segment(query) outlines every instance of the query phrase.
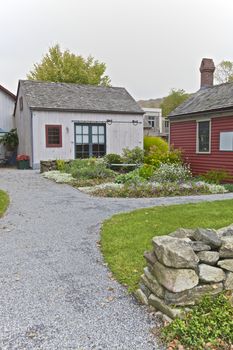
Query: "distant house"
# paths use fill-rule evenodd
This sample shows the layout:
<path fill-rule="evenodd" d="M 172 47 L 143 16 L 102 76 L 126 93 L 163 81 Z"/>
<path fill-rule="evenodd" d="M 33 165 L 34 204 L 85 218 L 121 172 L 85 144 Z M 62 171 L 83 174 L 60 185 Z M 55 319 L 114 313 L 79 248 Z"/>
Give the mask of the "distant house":
<path fill-rule="evenodd" d="M 162 117 L 162 109 L 160 108 L 143 108 L 144 112 L 145 112 L 144 117 L 144 126 L 143 124 L 144 130 L 144 136 L 157 136 L 161 137 L 165 139 L 168 139 L 169 127 L 169 120 L 166 119 Z"/>
<path fill-rule="evenodd" d="M 233 176 L 233 83 L 227 83 L 213 86 L 213 76 L 215 69 L 214 63 L 212 59 L 204 58 L 200 66 L 201 78 L 201 88 L 181 105 L 176 108 L 169 116 L 170 122 L 170 144 L 177 148 L 182 149 L 185 157 L 186 161 L 190 163 L 194 174 L 201 174 L 213 169 L 221 169 L 226 170 Z"/>
<path fill-rule="evenodd" d="M 10 131 L 14 126 L 14 121 L 13 114 L 16 97 L 16 96 L 4 87 L 0 85 L 0 138 L 6 132 Z M 0 159 L 5 157 L 4 156 L 5 150 L 3 146 L 4 145 L 0 145 Z"/>
<path fill-rule="evenodd" d="M 72 84 L 31 81 L 19 81 L 16 106 L 14 115 L 19 138 L 18 153 L 30 155 L 32 168 L 39 168 L 40 160 L 70 159 L 94 157 L 100 157 L 108 153 L 122 153 L 123 148 L 143 147 L 143 111 L 127 91 L 123 88 Z"/>

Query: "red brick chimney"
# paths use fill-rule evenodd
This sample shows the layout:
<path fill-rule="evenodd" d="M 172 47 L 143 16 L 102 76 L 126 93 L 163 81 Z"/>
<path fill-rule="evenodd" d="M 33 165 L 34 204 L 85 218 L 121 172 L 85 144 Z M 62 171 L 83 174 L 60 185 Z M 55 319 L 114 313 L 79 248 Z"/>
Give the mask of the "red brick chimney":
<path fill-rule="evenodd" d="M 214 75 L 215 67 L 213 60 L 208 58 L 203 58 L 201 64 L 200 68 L 201 76 L 201 86 L 199 87 L 203 88 L 213 86 Z"/>

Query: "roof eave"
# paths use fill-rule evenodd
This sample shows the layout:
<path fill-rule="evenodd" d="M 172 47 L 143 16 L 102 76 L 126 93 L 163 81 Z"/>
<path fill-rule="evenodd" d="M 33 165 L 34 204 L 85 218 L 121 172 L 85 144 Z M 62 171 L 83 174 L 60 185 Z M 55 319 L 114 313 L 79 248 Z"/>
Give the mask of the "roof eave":
<path fill-rule="evenodd" d="M 1 85 L 0 86 L 0 90 L 7 94 L 9 96 L 13 99 L 14 99 L 14 102 L 16 100 L 16 96 L 11 92 L 7 89 Z"/>
<path fill-rule="evenodd" d="M 144 115 L 144 112 L 136 111 L 121 111 L 103 110 L 96 110 L 80 109 L 76 109 L 58 108 L 54 108 L 36 107 L 30 106 L 30 110 L 35 111 L 49 111 L 64 112 L 68 112 L 91 113 L 96 113 L 111 114 L 115 114 L 136 115 Z"/>
<path fill-rule="evenodd" d="M 173 115 L 166 117 L 170 120 L 174 119 L 191 118 L 197 116 L 201 114 L 209 114 L 225 112 L 233 111 L 233 106 L 229 107 L 221 108 L 216 109 L 206 110 L 195 112 L 188 113 L 184 114 L 179 114 Z"/>

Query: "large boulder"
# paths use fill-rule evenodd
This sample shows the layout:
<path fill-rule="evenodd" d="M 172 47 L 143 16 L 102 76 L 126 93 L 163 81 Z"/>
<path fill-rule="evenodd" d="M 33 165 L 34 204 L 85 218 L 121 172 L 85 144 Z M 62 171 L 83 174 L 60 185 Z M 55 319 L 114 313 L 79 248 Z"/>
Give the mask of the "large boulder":
<path fill-rule="evenodd" d="M 193 269 L 177 269 L 163 266 L 158 260 L 154 265 L 153 268 L 153 273 L 157 279 L 160 284 L 170 291 L 175 293 L 190 289 L 194 287 L 198 284 L 199 278 L 198 280 L 198 276 L 196 273 Z"/>
<path fill-rule="evenodd" d="M 227 258 L 233 258 L 233 236 L 224 236 L 226 237 L 222 237 L 222 245 L 219 251 L 220 257 Z"/>
<path fill-rule="evenodd" d="M 181 239 L 173 237 L 164 236 L 162 237 L 156 237 L 152 239 L 155 254 L 160 263 L 161 263 L 168 267 L 178 268 L 190 268 L 194 269 L 198 266 L 199 259 L 190 246 L 190 245 Z"/>
<path fill-rule="evenodd" d="M 208 283 L 214 283 L 221 282 L 225 280 L 226 276 L 224 272 L 221 268 L 214 267 L 206 264 L 200 264 L 199 267 L 199 277 L 201 282 Z"/>
<path fill-rule="evenodd" d="M 219 259 L 219 253 L 215 251 L 202 251 L 198 253 L 197 252 L 198 259 L 199 257 L 200 262 L 210 265 L 215 265 Z"/>
<path fill-rule="evenodd" d="M 167 291 L 165 293 L 165 301 L 169 304 L 179 305 L 182 306 L 189 305 L 193 305 L 200 300 L 203 296 L 207 294 L 211 295 L 215 295 L 219 293 L 223 290 L 223 284 L 221 283 L 215 283 L 213 284 L 207 284 L 199 285 L 189 290 L 178 293 L 174 293 Z"/>
<path fill-rule="evenodd" d="M 164 297 L 164 289 L 158 282 L 154 275 L 152 274 L 151 273 L 147 267 L 145 268 L 144 269 L 144 275 L 141 276 L 141 280 L 144 285 L 153 293 L 159 297 L 162 298 Z"/>
<path fill-rule="evenodd" d="M 193 236 L 196 241 L 201 241 L 205 243 L 211 247 L 212 248 L 218 248 L 220 247 L 222 243 L 221 240 L 218 235 L 216 230 L 199 228 L 194 232 Z"/>
<path fill-rule="evenodd" d="M 225 260 L 220 260 L 217 265 L 222 268 L 222 269 L 227 270 L 231 272 L 233 272 L 233 259 L 223 259 Z"/>

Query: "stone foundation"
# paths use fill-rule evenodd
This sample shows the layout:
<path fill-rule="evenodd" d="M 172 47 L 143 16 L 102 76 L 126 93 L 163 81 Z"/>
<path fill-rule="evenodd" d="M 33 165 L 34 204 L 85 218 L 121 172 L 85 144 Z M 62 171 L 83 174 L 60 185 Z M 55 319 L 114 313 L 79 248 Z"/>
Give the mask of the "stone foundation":
<path fill-rule="evenodd" d="M 57 170 L 57 164 L 56 160 L 50 160 L 46 161 L 40 161 L 40 172 L 43 173 L 49 171 Z M 72 161 L 70 160 L 64 160 L 66 161 L 64 162 L 69 164 Z"/>
<path fill-rule="evenodd" d="M 219 230 L 205 229 L 180 229 L 166 236 L 154 237 L 152 240 L 153 250 L 144 254 L 147 264 L 144 273 L 141 277 L 140 287 L 136 292 L 137 298 L 143 303 L 151 306 L 173 319 L 177 316 L 182 317 L 186 311 L 199 302 L 204 295 L 216 295 L 225 290 L 233 291 L 233 225 Z"/>

